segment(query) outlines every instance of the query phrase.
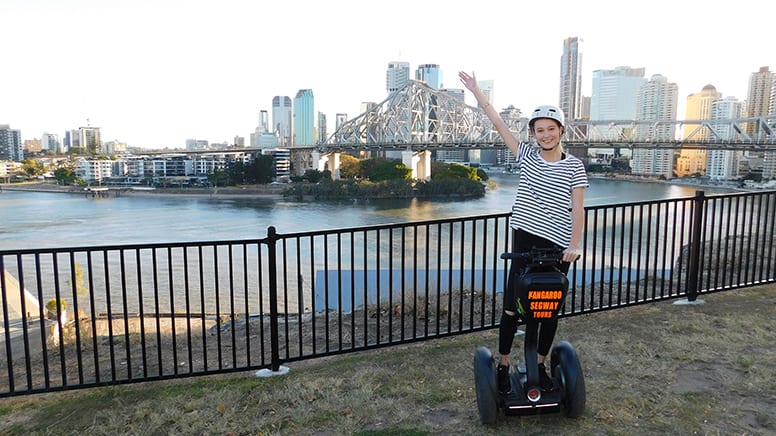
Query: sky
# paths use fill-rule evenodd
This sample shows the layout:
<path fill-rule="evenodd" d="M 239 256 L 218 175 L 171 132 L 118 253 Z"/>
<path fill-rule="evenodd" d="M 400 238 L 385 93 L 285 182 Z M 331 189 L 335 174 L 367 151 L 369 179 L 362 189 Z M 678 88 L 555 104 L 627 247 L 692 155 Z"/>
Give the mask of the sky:
<path fill-rule="evenodd" d="M 592 71 L 622 66 L 643 67 L 647 78 L 658 73 L 679 86 L 679 119 L 687 96 L 710 84 L 725 96 L 745 100 L 750 75 L 765 66 L 776 72 L 776 41 L 772 30 L 776 1 L 740 0 L 732 3 L 689 0 L 656 0 L 648 2 L 594 1 L 532 1 L 288 0 L 0 0 L 0 123 L 21 131 L 23 139 L 39 138 L 44 131 L 64 136 L 64 131 L 88 125 L 100 128 L 103 141 L 120 141 L 136 148 L 184 148 L 186 138 L 231 143 L 236 135 L 248 138 L 257 126 L 260 109 L 271 113 L 272 97 L 282 95 L 293 99 L 299 89 L 313 89 L 316 109 L 328 117 L 328 134 L 333 133 L 335 113 L 347 113 L 349 120 L 359 115 L 361 102 L 382 102 L 387 96 L 385 85 L 387 64 L 393 61 L 410 62 L 411 76 L 419 64 L 434 63 L 442 68 L 444 88 L 462 88 L 457 71 L 475 71 L 478 80 L 494 80 L 494 107 L 513 105 L 525 112 L 540 104 L 557 104 L 562 43 L 569 36 L 582 38 L 582 94 L 591 95 Z M 467 103 L 475 103 L 467 91 Z"/>

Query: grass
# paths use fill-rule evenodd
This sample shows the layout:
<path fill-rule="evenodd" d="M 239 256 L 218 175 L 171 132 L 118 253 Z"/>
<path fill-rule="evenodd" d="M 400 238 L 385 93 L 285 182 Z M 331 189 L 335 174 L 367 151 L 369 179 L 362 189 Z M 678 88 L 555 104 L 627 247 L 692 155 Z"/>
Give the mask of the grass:
<path fill-rule="evenodd" d="M 216 434 L 220 435 L 331 434 L 380 435 L 479 434 L 649 435 L 662 434 L 766 435 L 776 433 L 776 334 L 771 326 L 776 316 L 776 286 L 769 285 L 702 296 L 703 305 L 680 305 L 665 302 L 563 319 L 556 338 L 571 341 L 580 356 L 587 386 L 587 407 L 581 418 L 571 419 L 559 416 L 500 417 L 494 426 L 483 426 L 478 419 L 472 365 L 474 349 L 483 344 L 495 350 L 498 332 L 492 331 L 291 364 L 288 375 L 258 379 L 249 373 L 89 389 L 0 400 L 0 434 L 82 434 L 95 435 Z M 513 361 L 520 357 L 523 340 L 516 338 Z"/>

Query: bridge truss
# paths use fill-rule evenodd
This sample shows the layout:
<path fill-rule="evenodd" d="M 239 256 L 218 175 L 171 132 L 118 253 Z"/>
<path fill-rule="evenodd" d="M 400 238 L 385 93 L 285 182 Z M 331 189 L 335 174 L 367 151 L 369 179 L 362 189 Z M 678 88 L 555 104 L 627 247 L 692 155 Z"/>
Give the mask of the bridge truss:
<path fill-rule="evenodd" d="M 321 151 L 357 149 L 443 149 L 504 147 L 502 142 L 482 109 L 466 105 L 462 98 L 432 88 L 423 82 L 411 80 L 409 83 L 366 112 L 344 123 L 323 143 L 315 147 Z M 776 150 L 776 115 L 760 117 L 720 120 L 665 120 L 655 121 L 611 120 L 603 121 L 575 120 L 567 123 L 564 142 L 571 146 L 597 148 L 679 148 Z M 501 114 L 512 131 L 521 140 L 531 142 L 526 117 L 510 117 L 508 112 Z M 681 140 L 676 138 L 680 127 L 686 132 Z"/>

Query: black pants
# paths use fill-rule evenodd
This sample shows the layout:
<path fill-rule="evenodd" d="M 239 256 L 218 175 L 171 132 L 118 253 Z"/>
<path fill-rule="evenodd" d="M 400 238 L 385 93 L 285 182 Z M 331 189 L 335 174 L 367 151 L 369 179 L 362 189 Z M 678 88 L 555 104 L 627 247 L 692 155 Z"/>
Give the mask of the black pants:
<path fill-rule="evenodd" d="M 506 288 L 503 293 L 503 306 L 504 310 L 502 314 L 499 331 L 499 354 L 504 355 L 510 355 L 513 341 L 519 322 L 514 285 L 515 278 L 525 267 L 528 261 L 521 259 L 516 259 L 511 261 L 510 269 Z M 512 252 L 522 252 L 529 251 L 533 248 L 564 248 L 546 239 L 521 230 L 515 230 L 513 234 Z M 552 345 L 559 320 L 555 319 L 546 321 L 541 321 L 539 326 L 538 347 L 537 352 L 541 355 L 547 355 Z M 571 263 L 562 262 L 560 269 L 565 275 L 568 271 Z M 506 311 L 511 311 L 514 315 L 507 314 Z"/>

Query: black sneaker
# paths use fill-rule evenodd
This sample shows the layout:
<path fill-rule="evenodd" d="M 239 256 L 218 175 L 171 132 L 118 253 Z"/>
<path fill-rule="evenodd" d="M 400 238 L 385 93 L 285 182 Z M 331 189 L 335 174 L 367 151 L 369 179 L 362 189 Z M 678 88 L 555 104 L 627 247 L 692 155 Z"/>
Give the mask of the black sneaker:
<path fill-rule="evenodd" d="M 554 390 L 554 382 L 547 373 L 546 367 L 543 362 L 538 365 L 539 373 L 539 382 L 541 389 L 545 392 L 550 392 Z"/>
<path fill-rule="evenodd" d="M 511 393 L 511 384 L 509 374 L 509 366 L 499 364 L 497 367 L 497 380 L 498 390 L 501 395 L 506 395 Z"/>

